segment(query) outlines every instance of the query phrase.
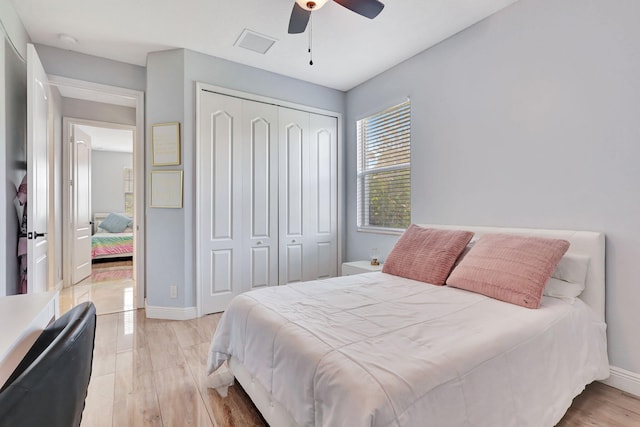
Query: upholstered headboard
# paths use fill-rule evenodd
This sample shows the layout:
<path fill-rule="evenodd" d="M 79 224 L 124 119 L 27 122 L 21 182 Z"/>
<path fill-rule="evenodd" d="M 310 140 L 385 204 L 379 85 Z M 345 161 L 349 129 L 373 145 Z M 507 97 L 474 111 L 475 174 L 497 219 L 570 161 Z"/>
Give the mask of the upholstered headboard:
<path fill-rule="evenodd" d="M 601 320 L 605 321 L 605 234 L 600 232 L 584 231 L 537 229 L 477 226 L 419 224 L 424 227 L 443 229 L 461 229 L 474 232 L 476 239 L 484 234 L 497 233 L 535 236 L 564 239 L 571 243 L 567 253 L 585 255 L 590 257 L 585 289 L 579 297 L 599 315 Z"/>

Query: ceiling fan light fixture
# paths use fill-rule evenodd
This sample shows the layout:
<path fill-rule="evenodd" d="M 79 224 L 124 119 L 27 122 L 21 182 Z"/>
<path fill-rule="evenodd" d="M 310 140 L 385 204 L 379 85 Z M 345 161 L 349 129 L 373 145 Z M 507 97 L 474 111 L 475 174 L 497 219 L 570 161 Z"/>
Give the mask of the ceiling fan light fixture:
<path fill-rule="evenodd" d="M 314 11 L 319 9 L 325 4 L 329 1 L 327 0 L 295 0 L 298 5 L 305 10 L 310 11 Z"/>

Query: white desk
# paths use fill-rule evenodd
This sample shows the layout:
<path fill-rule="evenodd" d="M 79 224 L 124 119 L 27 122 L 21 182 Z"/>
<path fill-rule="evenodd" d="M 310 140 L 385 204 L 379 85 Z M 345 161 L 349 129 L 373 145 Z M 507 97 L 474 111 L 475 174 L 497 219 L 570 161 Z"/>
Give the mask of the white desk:
<path fill-rule="evenodd" d="M 47 292 L 43 293 L 0 297 L 0 354 L 0 387 L 4 384 L 36 340 L 42 331 L 56 316 L 57 298 L 58 292 Z"/>

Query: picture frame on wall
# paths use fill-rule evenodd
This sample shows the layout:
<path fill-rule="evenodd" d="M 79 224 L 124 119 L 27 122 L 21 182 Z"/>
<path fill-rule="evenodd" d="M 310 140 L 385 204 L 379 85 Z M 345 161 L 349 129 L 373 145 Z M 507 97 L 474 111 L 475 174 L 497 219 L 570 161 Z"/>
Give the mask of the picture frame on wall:
<path fill-rule="evenodd" d="M 180 150 L 180 122 L 172 122 L 170 123 L 162 123 L 152 125 L 152 166 L 161 166 L 180 165 L 181 161 Z"/>
<path fill-rule="evenodd" d="M 183 202 L 183 170 L 160 170 L 158 171 L 151 171 L 150 176 L 149 206 L 153 208 L 182 208 Z"/>

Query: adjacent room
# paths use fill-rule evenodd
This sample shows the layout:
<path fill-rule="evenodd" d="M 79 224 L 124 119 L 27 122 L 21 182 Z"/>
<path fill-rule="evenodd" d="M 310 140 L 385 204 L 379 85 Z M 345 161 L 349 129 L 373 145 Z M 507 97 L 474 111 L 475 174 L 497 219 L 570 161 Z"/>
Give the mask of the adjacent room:
<path fill-rule="evenodd" d="M 0 0 L 1 57 L 0 149 L 0 242 L 0 321 L 9 327 L 0 336 L 0 425 L 219 426 L 640 426 L 639 266 L 640 150 L 640 3 L 633 0 L 331 0 L 92 2 L 77 0 Z"/>

